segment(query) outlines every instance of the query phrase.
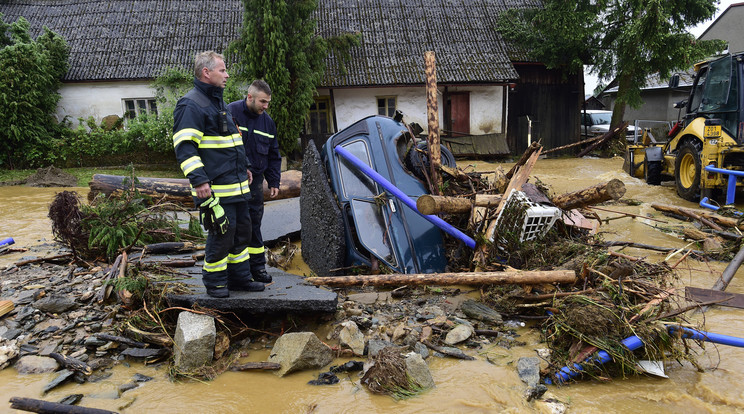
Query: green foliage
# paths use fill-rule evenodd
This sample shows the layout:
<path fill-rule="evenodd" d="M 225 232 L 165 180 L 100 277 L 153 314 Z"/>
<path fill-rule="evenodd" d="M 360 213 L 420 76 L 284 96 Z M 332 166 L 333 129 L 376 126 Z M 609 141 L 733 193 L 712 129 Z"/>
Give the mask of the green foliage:
<path fill-rule="evenodd" d="M 9 168 L 43 165 L 48 154 L 54 152 L 60 133 L 60 129 L 54 116 L 60 97 L 58 90 L 61 84 L 61 79 L 68 69 L 67 59 L 69 52 L 68 46 L 63 38 L 47 29 L 34 41 L 29 34 L 29 24 L 23 17 L 10 24 L 5 23 L 0 13 L 0 65 L 3 69 L 4 75 L 0 81 L 0 143 L 0 153 L 5 154 L 0 160 L 0 165 Z"/>
<path fill-rule="evenodd" d="M 268 111 L 277 125 L 280 148 L 285 154 L 297 149 L 297 139 L 302 131 L 317 87 L 325 70 L 324 61 L 330 50 L 337 51 L 341 60 L 348 55 L 348 49 L 358 43 L 358 38 L 352 35 L 342 36 L 330 42 L 315 35 L 316 21 L 311 17 L 317 6 L 317 0 L 244 0 L 244 20 L 240 39 L 232 43 L 228 49 L 230 55 L 235 56 L 236 80 L 248 83 L 255 79 L 263 79 L 272 87 L 272 103 Z"/>
<path fill-rule="evenodd" d="M 640 90 L 644 85 L 648 75 L 657 74 L 663 79 L 668 79 L 672 72 L 689 69 L 694 63 L 723 49 L 724 45 L 721 41 L 698 41 L 686 29 L 711 18 L 716 10 L 716 0 L 675 0 L 663 2 L 659 0 L 607 0 L 589 1 L 545 0 L 543 9 L 513 10 L 500 16 L 497 30 L 508 40 L 525 49 L 533 59 L 543 62 L 548 68 L 564 67 L 575 73 L 585 65 L 593 65 L 593 71 L 603 81 L 618 79 L 618 92 L 612 123 L 617 124 L 622 118 L 626 104 L 636 108 L 641 105 Z"/>

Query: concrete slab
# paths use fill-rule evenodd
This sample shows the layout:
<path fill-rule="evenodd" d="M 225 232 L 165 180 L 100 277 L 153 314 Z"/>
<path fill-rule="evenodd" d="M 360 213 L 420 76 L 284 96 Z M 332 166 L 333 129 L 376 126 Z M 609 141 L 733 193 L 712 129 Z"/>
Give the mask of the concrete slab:
<path fill-rule="evenodd" d="M 262 221 L 262 234 L 264 241 L 264 245 L 268 247 L 273 247 L 280 242 L 284 241 L 288 238 L 293 241 L 300 240 L 301 225 L 300 224 L 300 197 L 291 198 L 272 201 L 266 201 L 264 207 L 264 213 Z"/>
<path fill-rule="evenodd" d="M 267 272 L 272 276 L 273 282 L 267 285 L 264 292 L 230 292 L 230 298 L 213 298 L 207 295 L 201 280 L 201 273 L 202 261 L 198 261 L 195 266 L 175 269 L 186 276 L 175 280 L 184 283 L 192 290 L 192 294 L 171 294 L 166 296 L 172 306 L 191 307 L 195 302 L 201 306 L 223 311 L 229 311 L 254 314 L 283 314 L 332 313 L 336 311 L 337 303 L 337 294 L 329 290 L 306 283 L 303 277 L 287 273 L 280 269 L 272 268 L 267 268 Z M 147 256 L 143 261 L 146 262 L 185 259 L 191 259 L 194 253 Z M 137 256 L 132 256 L 131 261 L 137 260 Z"/>

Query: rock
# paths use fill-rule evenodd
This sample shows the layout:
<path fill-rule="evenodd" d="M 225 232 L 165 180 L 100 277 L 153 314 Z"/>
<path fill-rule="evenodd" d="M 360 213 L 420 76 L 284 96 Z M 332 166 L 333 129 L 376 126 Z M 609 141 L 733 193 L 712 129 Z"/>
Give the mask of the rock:
<path fill-rule="evenodd" d="M 392 337 L 392 342 L 396 344 L 400 342 L 406 335 L 408 331 L 409 328 L 406 327 L 404 323 L 401 323 L 394 329 Z"/>
<path fill-rule="evenodd" d="M 460 308 L 464 314 L 473 319 L 474 319 L 493 324 L 499 324 L 503 323 L 502 317 L 499 313 L 482 303 L 472 299 L 468 299 L 462 303 Z"/>
<path fill-rule="evenodd" d="M 118 389 L 119 393 L 121 394 L 129 390 L 137 388 L 139 385 L 136 383 L 132 382 L 128 382 L 119 386 Z"/>
<path fill-rule="evenodd" d="M 15 365 L 16 370 L 21 374 L 33 374 L 53 372 L 57 370 L 59 367 L 58 363 L 52 358 L 45 356 L 41 356 L 27 355 L 19 358 Z"/>
<path fill-rule="evenodd" d="M 58 403 L 68 405 L 75 405 L 82 399 L 84 395 L 82 394 L 70 394 L 58 401 Z"/>
<path fill-rule="evenodd" d="M 51 313 L 61 313 L 73 308 L 77 305 L 74 299 L 66 296 L 50 295 L 39 300 L 33 303 L 33 306 L 41 311 Z"/>
<path fill-rule="evenodd" d="M 62 384 L 71 378 L 75 373 L 75 371 L 65 369 L 61 371 L 60 370 L 57 377 L 44 387 L 43 394 L 44 394 Z"/>
<path fill-rule="evenodd" d="M 548 390 L 546 386 L 542 384 L 535 384 L 537 385 L 528 387 L 525 393 L 525 397 L 528 402 L 534 400 L 541 398 L 545 393 Z"/>
<path fill-rule="evenodd" d="M 138 383 L 151 381 L 154 378 L 143 374 L 137 373 L 133 376 L 133 381 Z"/>
<path fill-rule="evenodd" d="M 376 356 L 381 350 L 387 347 L 396 347 L 393 343 L 388 341 L 380 340 L 374 339 L 376 340 L 369 340 L 367 344 L 367 353 L 368 357 L 372 358 Z"/>
<path fill-rule="evenodd" d="M 365 343 L 365 336 L 360 332 L 356 323 L 352 321 L 346 321 L 341 324 L 342 328 L 339 334 L 339 341 L 341 345 L 350 348 L 356 357 L 364 355 Z"/>
<path fill-rule="evenodd" d="M 229 336 L 223 332 L 221 331 L 216 334 L 214 353 L 214 359 L 217 360 L 221 358 L 229 348 L 230 344 Z"/>
<path fill-rule="evenodd" d="M 268 361 L 281 364 L 281 369 L 275 372 L 277 375 L 282 376 L 294 372 L 309 369 L 317 369 L 325 366 L 332 362 L 333 358 L 331 349 L 320 341 L 314 333 L 310 332 L 301 332 L 282 335 L 276 342 L 272 350 Z"/>
<path fill-rule="evenodd" d="M 453 345 L 464 341 L 471 337 L 474 333 L 473 327 L 465 324 L 460 324 L 448 332 L 445 338 L 444 342 L 450 345 Z"/>
<path fill-rule="evenodd" d="M 427 346 L 420 342 L 419 342 L 414 345 L 413 350 L 418 354 L 424 359 L 428 358 L 430 354 Z"/>
<path fill-rule="evenodd" d="M 7 340 L 12 340 L 16 338 L 22 333 L 22 329 L 9 329 L 3 334 L 1 338 Z"/>
<path fill-rule="evenodd" d="M 517 364 L 517 369 L 520 379 L 530 387 L 534 387 L 540 382 L 540 359 L 537 357 L 519 357 Z"/>
<path fill-rule="evenodd" d="M 0 346 L 0 371 L 10 365 L 10 361 L 14 359 L 19 354 L 20 350 L 15 341 L 11 341 L 13 340 L 7 342 Z"/>
<path fill-rule="evenodd" d="M 426 389 L 433 388 L 435 385 L 433 378 L 427 364 L 422 357 L 422 356 L 415 352 L 408 353 L 405 359 L 406 373 L 411 381 L 415 383 L 419 388 Z"/>
<path fill-rule="evenodd" d="M 179 314 L 174 341 L 174 361 L 175 365 L 179 370 L 188 371 L 205 365 L 212 361 L 216 339 L 216 330 L 213 317 L 184 311 Z"/>

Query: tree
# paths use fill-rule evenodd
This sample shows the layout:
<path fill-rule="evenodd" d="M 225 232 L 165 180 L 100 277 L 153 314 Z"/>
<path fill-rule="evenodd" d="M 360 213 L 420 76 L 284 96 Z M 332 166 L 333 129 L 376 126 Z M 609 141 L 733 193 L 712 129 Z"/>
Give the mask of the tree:
<path fill-rule="evenodd" d="M 330 50 L 340 51 L 339 56 L 348 56 L 345 52 L 352 46 L 358 44 L 358 36 L 347 35 L 328 40 L 315 35 L 316 21 L 311 17 L 317 6 L 317 0 L 243 0 L 244 18 L 241 37 L 230 45 L 227 52 L 236 59 L 233 65 L 237 81 L 250 82 L 255 79 L 263 79 L 272 87 L 272 101 L 268 111 L 277 125 L 279 144 L 283 153 L 287 154 L 297 149 L 297 139 L 303 129 L 318 84 L 325 69 L 324 60 Z"/>
<path fill-rule="evenodd" d="M 61 79 L 68 69 L 67 59 L 69 52 L 68 46 L 62 37 L 44 27 L 44 33 L 33 40 L 29 33 L 29 23 L 22 17 L 12 24 L 5 24 L 0 13 L 0 67 L 4 68 L 4 75 L 0 81 L 0 153 L 6 154 L 0 161 L 0 165 L 12 168 L 20 166 L 37 166 L 47 161 L 51 153 L 60 130 L 59 125 L 54 116 L 60 97 L 58 91 L 61 84 Z"/>
<path fill-rule="evenodd" d="M 667 80 L 673 72 L 687 69 L 695 63 L 723 49 L 726 45 L 720 41 L 698 41 L 686 29 L 711 18 L 716 10 L 716 0 L 545 0 L 543 9 L 512 9 L 500 17 L 497 30 L 508 40 L 522 47 L 535 59 L 544 63 L 549 68 L 564 67 L 576 74 L 586 64 L 593 65 L 593 71 L 602 80 L 618 79 L 618 92 L 613 112 L 612 125 L 618 125 L 623 120 L 626 104 L 636 108 L 642 103 L 640 91 L 649 75 L 656 74 Z"/>

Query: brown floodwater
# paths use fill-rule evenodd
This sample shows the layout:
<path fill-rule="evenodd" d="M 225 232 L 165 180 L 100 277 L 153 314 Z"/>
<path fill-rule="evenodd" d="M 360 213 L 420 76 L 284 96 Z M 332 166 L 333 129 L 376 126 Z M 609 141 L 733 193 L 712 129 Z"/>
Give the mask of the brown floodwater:
<path fill-rule="evenodd" d="M 69 384 L 54 390 L 43 398 L 52 402 L 74 393 L 86 394 L 80 405 L 131 413 L 234 413 L 251 412 L 328 413 L 389 412 L 518 413 L 547 412 L 544 405 L 526 402 L 523 396 L 525 386 L 516 375 L 516 362 L 519 357 L 536 355 L 535 349 L 544 348 L 537 330 L 526 327 L 517 330 L 525 346 L 508 349 L 496 346 L 477 353 L 475 362 L 431 357 L 427 360 L 437 387 L 421 396 L 401 401 L 371 394 L 361 385 L 357 376 L 340 376 L 340 383 L 328 386 L 310 386 L 306 382 L 317 378 L 318 371 L 299 372 L 280 379 L 270 372 L 227 372 L 210 382 L 187 381 L 174 383 L 167 380 L 167 368 L 132 363 L 116 366 L 111 377 L 96 383 Z M 571 413 L 736 413 L 744 410 L 744 349 L 707 343 L 704 350 L 694 346 L 702 372 L 688 364 L 666 361 L 668 379 L 640 376 L 606 382 L 586 380 L 566 386 L 549 386 L 548 395 L 567 404 Z M 625 197 L 642 201 L 640 206 L 616 205 L 609 209 L 666 219 L 649 205 L 654 202 L 697 207 L 678 198 L 669 182 L 655 188 L 622 172 L 622 159 L 609 159 L 567 159 L 538 161 L 533 175 L 550 186 L 556 194 L 577 190 L 614 178 L 622 179 L 627 189 Z M 1 205 L 0 238 L 14 237 L 17 248 L 52 240 L 47 208 L 55 193 L 61 190 L 20 187 L 0 187 Z M 660 223 L 642 219 L 622 218 L 600 226 L 606 240 L 631 241 L 669 247 L 684 247 L 688 243 L 656 228 Z M 42 398 L 41 389 L 53 378 L 54 374 L 20 375 L 11 367 L 0 372 L 0 393 L 6 400 L 12 396 Z M 685 260 L 676 268 L 682 285 L 711 288 L 727 263 Z M 704 315 L 707 331 L 744 338 L 743 309 L 715 307 Z M 119 396 L 117 387 L 129 381 L 136 372 L 155 378 Z M 665 260 L 667 255 L 639 249 L 623 249 L 624 253 L 657 261 Z M 744 270 L 740 270 L 726 291 L 744 294 Z M 269 357 L 266 349 L 252 350 L 246 361 L 261 361 Z M 0 256 L 0 267 L 19 260 L 23 253 Z M 498 164 L 473 161 L 474 168 L 480 171 L 492 171 Z M 306 268 L 299 265 L 292 272 L 302 274 Z M 667 259 L 672 264 L 679 260 L 680 254 Z M 618 215 L 599 211 L 602 218 Z M 0 403 L 0 411 L 9 409 Z M 339 358 L 334 365 L 346 362 Z M 468 162 L 458 162 L 463 168 Z M 83 194 L 87 189 L 75 189 Z"/>

